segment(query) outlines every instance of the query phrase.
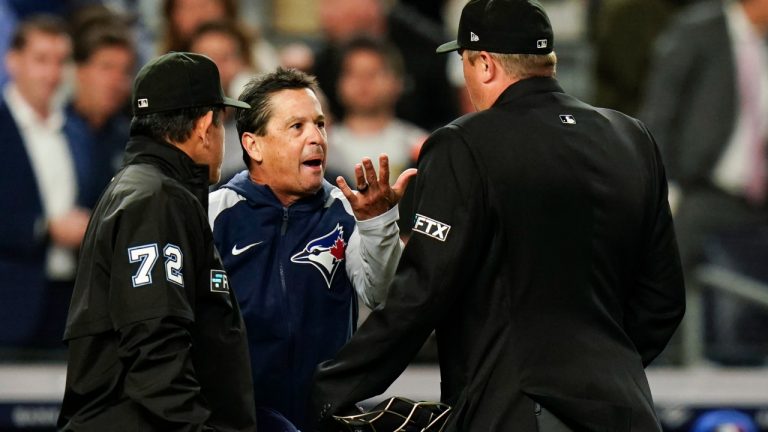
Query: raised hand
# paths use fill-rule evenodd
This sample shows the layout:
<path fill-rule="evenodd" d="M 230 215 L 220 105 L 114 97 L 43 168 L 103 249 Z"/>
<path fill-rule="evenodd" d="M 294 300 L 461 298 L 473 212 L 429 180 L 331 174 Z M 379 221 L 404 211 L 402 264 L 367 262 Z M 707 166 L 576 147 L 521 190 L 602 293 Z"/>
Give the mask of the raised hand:
<path fill-rule="evenodd" d="M 413 168 L 408 169 L 401 173 L 394 185 L 390 187 L 389 180 L 389 163 L 387 154 L 380 154 L 379 159 L 379 172 L 378 177 L 370 158 L 363 158 L 362 163 L 355 165 L 356 191 L 352 190 L 342 176 L 336 177 L 337 185 L 350 203 L 357 220 L 366 220 L 377 216 L 389 210 L 400 201 L 409 182 L 418 171 Z"/>

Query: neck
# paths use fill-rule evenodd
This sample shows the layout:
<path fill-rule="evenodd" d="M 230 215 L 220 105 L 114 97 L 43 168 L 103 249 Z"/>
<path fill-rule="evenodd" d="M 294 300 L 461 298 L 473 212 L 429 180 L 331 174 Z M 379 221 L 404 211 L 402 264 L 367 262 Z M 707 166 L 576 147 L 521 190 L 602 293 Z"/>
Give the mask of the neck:
<path fill-rule="evenodd" d="M 387 111 L 369 115 L 367 114 L 359 114 L 351 113 L 345 116 L 343 123 L 352 131 L 359 134 L 366 134 L 379 132 L 388 126 L 393 120 L 394 116 L 392 112 Z"/>
<path fill-rule="evenodd" d="M 28 99 L 22 95 L 22 97 L 29 105 L 36 114 L 42 119 L 46 119 L 50 116 L 51 112 L 50 105 L 45 103 L 36 103 Z"/>
<path fill-rule="evenodd" d="M 506 78 L 496 81 L 489 86 L 488 86 L 481 100 L 476 108 L 479 110 L 484 110 L 489 108 L 494 105 L 500 96 L 508 87 L 521 80 L 517 78 L 505 77 Z"/>
<path fill-rule="evenodd" d="M 264 181 L 257 171 L 256 172 L 253 168 L 249 168 L 249 177 L 252 182 L 258 185 L 269 187 L 272 192 L 284 208 L 288 208 L 289 207 L 301 198 L 300 196 L 288 194 L 281 192 L 270 187 L 268 183 Z"/>
<path fill-rule="evenodd" d="M 32 98 L 27 97 L 21 86 L 15 84 L 16 95 L 26 103 L 35 113 L 40 119 L 47 120 L 51 113 L 51 106 L 50 99 L 42 101 L 36 100 Z"/>

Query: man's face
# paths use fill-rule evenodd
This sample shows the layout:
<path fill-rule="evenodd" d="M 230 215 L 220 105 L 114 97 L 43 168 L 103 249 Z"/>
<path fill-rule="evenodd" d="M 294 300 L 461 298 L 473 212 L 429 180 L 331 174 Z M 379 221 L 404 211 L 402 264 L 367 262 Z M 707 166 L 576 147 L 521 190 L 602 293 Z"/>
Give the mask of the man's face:
<path fill-rule="evenodd" d="M 201 23 L 208 21 L 225 18 L 225 11 L 222 0 L 176 0 L 170 17 L 180 36 L 184 39 L 188 39 Z"/>
<path fill-rule="evenodd" d="M 25 46 L 21 50 L 10 50 L 7 57 L 7 65 L 10 75 L 24 98 L 34 107 L 38 109 L 47 109 L 61 82 L 63 72 L 72 50 L 68 36 L 51 34 L 34 30 L 29 33 Z"/>
<path fill-rule="evenodd" d="M 344 58 L 338 89 L 341 102 L 350 113 L 367 114 L 375 114 L 392 111 L 401 92 L 401 82 L 392 70 L 388 67 L 381 55 L 371 50 L 360 49 L 351 52 Z"/>
<path fill-rule="evenodd" d="M 312 89 L 288 89 L 279 91 L 271 95 L 269 103 L 271 114 L 267 124 L 265 137 L 257 137 L 261 142 L 261 161 L 251 161 L 252 176 L 260 183 L 268 185 L 283 203 L 292 202 L 297 199 L 315 194 L 322 186 L 327 152 L 325 122 L 320 104 Z"/>
<path fill-rule="evenodd" d="M 321 0 L 317 8 L 320 26 L 328 39 L 335 42 L 342 42 L 357 34 L 363 33 L 378 37 L 385 33 L 384 15 L 379 0 Z"/>
<path fill-rule="evenodd" d="M 77 90 L 76 97 L 77 103 L 81 103 L 108 116 L 112 115 L 120 110 L 129 98 L 131 92 L 132 76 L 134 65 L 134 54 L 129 48 L 120 46 L 106 46 L 96 50 L 86 62 L 77 66 Z"/>
<path fill-rule="evenodd" d="M 191 47 L 192 51 L 205 55 L 211 58 L 217 66 L 220 73 L 220 77 L 223 89 L 228 92 L 233 80 L 238 73 L 245 69 L 246 65 L 238 49 L 237 43 L 234 38 L 227 34 L 219 32 L 208 32 L 195 39 Z"/>

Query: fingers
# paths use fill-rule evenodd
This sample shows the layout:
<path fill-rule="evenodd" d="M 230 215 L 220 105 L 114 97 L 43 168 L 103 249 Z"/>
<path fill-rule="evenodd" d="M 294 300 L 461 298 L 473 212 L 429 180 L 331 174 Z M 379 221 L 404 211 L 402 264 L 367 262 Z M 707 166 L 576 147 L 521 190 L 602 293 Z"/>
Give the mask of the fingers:
<path fill-rule="evenodd" d="M 371 159 L 366 157 L 362 161 L 362 168 L 364 172 L 364 177 L 369 186 L 374 188 L 378 189 L 379 186 L 376 172 L 373 165 Z"/>
<path fill-rule="evenodd" d="M 363 169 L 362 164 L 356 164 L 354 169 L 355 173 L 356 187 L 359 190 L 364 190 L 367 186 L 367 181 Z"/>
<path fill-rule="evenodd" d="M 360 192 L 365 191 L 369 186 L 377 190 L 381 189 L 385 191 L 389 189 L 389 181 L 390 173 L 388 156 L 382 153 L 379 157 L 379 171 L 378 176 L 370 158 L 364 157 L 361 163 L 355 165 L 355 178 L 357 185 L 356 189 Z"/>
<path fill-rule="evenodd" d="M 394 200 L 392 200 L 392 204 L 399 202 L 403 195 L 406 188 L 411 180 L 415 177 L 417 173 L 417 169 L 413 168 L 409 168 L 401 173 L 392 188 Z"/>
<path fill-rule="evenodd" d="M 343 176 L 337 176 L 336 181 L 337 185 L 347 199 L 351 203 L 356 202 L 357 198 L 349 186 Z"/>
<path fill-rule="evenodd" d="M 389 178 L 390 174 L 388 156 L 382 153 L 379 157 L 379 181 L 382 186 L 389 186 Z"/>

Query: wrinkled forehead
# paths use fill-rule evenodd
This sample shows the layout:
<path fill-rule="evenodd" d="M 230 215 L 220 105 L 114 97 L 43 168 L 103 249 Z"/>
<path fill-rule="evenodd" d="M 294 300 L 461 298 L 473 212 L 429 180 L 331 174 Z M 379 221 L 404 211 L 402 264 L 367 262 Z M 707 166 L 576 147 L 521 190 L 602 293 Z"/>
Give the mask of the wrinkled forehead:
<path fill-rule="evenodd" d="M 313 119 L 323 115 L 322 107 L 316 94 L 311 88 L 302 88 L 300 89 L 284 89 L 276 91 L 270 95 L 269 104 L 271 113 L 269 122 L 284 122 L 291 118 L 301 117 Z"/>

